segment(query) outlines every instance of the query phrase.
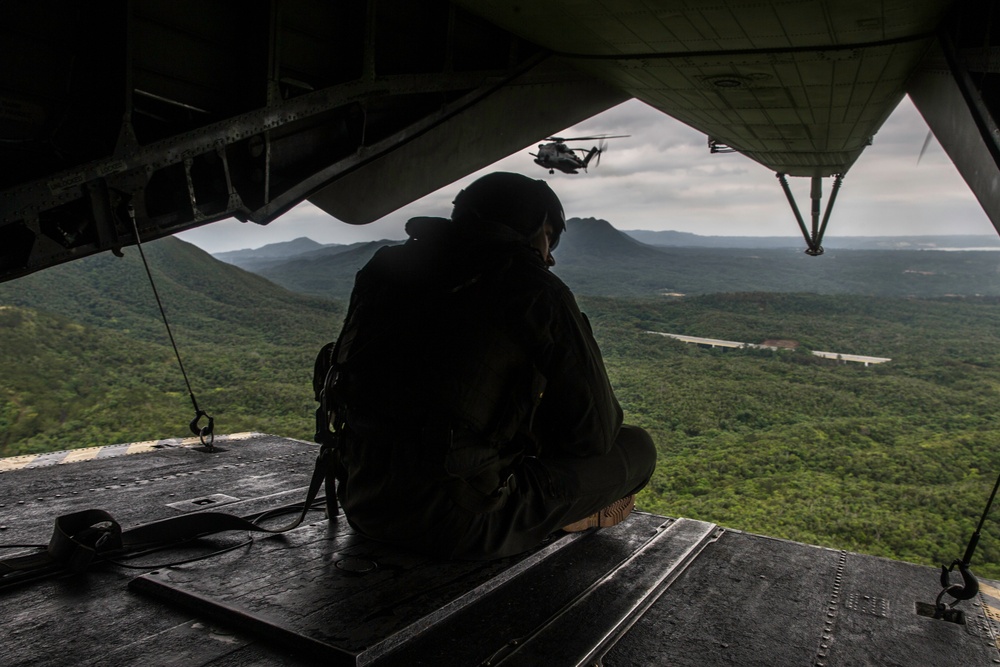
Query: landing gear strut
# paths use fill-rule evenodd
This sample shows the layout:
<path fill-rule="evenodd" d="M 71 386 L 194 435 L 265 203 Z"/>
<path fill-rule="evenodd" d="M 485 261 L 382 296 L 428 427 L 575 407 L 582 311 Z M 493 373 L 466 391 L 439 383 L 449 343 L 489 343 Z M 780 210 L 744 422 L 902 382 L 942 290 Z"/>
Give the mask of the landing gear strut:
<path fill-rule="evenodd" d="M 807 227 L 799 210 L 784 173 L 779 173 L 775 175 L 780 181 L 800 228 L 807 245 L 806 254 L 813 256 L 822 255 L 824 251 L 821 244 L 835 200 L 843 179 L 843 174 L 836 174 L 833 187 L 820 225 L 819 217 L 822 194 L 821 176 L 813 176 L 811 180 L 811 232 Z"/>

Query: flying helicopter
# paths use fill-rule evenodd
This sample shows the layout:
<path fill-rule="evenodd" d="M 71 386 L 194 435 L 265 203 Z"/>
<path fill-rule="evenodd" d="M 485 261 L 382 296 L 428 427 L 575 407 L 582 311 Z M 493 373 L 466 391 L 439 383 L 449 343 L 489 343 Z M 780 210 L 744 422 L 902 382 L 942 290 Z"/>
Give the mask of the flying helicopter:
<path fill-rule="evenodd" d="M 551 143 L 539 144 L 537 154 L 529 153 L 535 158 L 534 162 L 543 167 L 548 168 L 551 175 L 557 169 L 568 174 L 576 174 L 580 168 L 585 171 L 593 158 L 597 158 L 596 166 L 600 161 L 600 156 L 607 148 L 607 139 L 624 138 L 631 135 L 594 135 L 596 136 L 570 138 L 550 137 L 545 140 Z M 584 148 L 569 148 L 565 142 L 578 141 L 590 141 L 599 140 L 599 144 L 588 149 Z M 583 157 L 577 156 L 579 152 Z"/>

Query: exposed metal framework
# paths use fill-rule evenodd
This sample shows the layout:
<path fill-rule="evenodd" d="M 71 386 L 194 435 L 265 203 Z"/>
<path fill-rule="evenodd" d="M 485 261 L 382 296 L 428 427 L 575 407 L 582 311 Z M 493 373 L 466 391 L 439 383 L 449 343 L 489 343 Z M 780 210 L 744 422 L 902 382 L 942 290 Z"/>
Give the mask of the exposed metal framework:
<path fill-rule="evenodd" d="M 24 52 L 19 69 L 5 67 L 0 77 L 0 188 L 0 278 L 9 278 L 71 259 L 136 243 L 126 211 L 132 206 L 142 238 L 151 239 L 228 217 L 260 223 L 269 222 L 343 174 L 392 151 L 474 105 L 540 62 L 540 50 L 442 1 L 417 8 L 399 0 L 331 4 L 321 2 L 217 3 L 189 11 L 165 0 L 152 0 L 94 8 L 49 1 L 50 14 L 41 21 L 44 8 L 8 7 L 0 38 Z M 66 69 L 57 74 L 51 66 L 53 58 L 65 60 Z"/>
<path fill-rule="evenodd" d="M 710 152 L 740 152 L 776 173 L 813 179 L 846 174 L 905 93 L 909 92 L 995 224 L 1000 224 L 1000 10 L 993 0 L 754 1 L 718 0 L 708 3 L 666 0 L 624 4 L 582 0 L 461 0 L 328 2 L 324 0 L 121 0 L 98 3 L 37 0 L 0 5 L 0 281 L 87 255 L 135 243 L 126 213 L 131 204 L 143 239 L 152 239 L 228 217 L 265 224 L 306 199 L 345 223 L 365 224 L 494 161 L 633 96 L 709 136 Z M 816 255 L 828 216 L 803 233 Z"/>

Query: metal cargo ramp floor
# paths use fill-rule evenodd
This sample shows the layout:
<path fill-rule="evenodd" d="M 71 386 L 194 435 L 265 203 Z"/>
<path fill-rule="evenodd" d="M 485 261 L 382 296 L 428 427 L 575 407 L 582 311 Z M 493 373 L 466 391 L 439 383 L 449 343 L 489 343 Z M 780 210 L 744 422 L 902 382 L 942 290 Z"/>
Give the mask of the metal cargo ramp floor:
<path fill-rule="evenodd" d="M 615 528 L 579 534 L 556 534 L 532 553 L 489 563 L 442 562 L 385 547 L 354 534 L 342 516 L 332 525 L 317 512 L 310 523 L 281 536 L 267 537 L 206 560 L 185 565 L 134 570 L 106 564 L 80 575 L 49 578 L 0 592 L 0 622 L 6 631 L 0 654 L 2 665 L 210 665 L 214 667 L 327 664 L 425 665 L 833 665 L 1000 665 L 996 641 L 1000 603 L 995 582 L 985 582 L 979 598 L 964 604 L 964 624 L 936 620 L 917 614 L 917 602 L 932 603 L 939 589 L 936 569 L 723 529 L 706 522 L 637 513 Z M 50 454 L 38 468 L 23 460 L 0 467 L 0 543 L 46 543 L 55 516 L 91 507 L 108 509 L 125 527 L 207 507 L 244 515 L 302 500 L 312 467 L 316 446 L 297 440 L 254 434 L 219 442 L 221 451 L 210 454 L 175 440 L 65 464 Z M 172 560 L 175 553 L 148 556 L 150 565 Z M 220 543 L 239 543 L 244 537 L 226 535 Z"/>

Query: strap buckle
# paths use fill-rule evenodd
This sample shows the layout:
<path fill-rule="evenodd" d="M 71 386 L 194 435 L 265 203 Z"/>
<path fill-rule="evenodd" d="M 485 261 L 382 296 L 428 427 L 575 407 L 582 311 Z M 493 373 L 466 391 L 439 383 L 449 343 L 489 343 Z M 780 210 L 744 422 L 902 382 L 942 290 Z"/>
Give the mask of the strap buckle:
<path fill-rule="evenodd" d="M 54 531 L 47 550 L 52 559 L 67 566 L 71 571 L 80 572 L 87 568 L 97 554 L 123 549 L 121 525 L 108 513 L 97 508 L 56 517 Z"/>

